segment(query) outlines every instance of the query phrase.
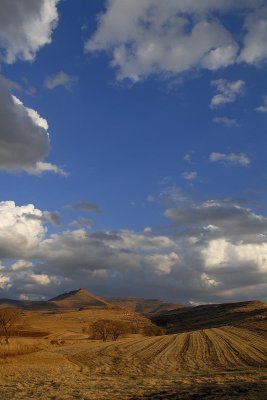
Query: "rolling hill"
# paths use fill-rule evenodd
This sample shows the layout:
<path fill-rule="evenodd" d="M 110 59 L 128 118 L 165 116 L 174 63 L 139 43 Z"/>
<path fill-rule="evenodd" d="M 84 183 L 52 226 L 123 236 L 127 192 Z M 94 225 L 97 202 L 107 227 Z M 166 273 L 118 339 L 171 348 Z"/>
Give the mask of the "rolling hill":
<path fill-rule="evenodd" d="M 242 302 L 204 305 L 193 307 L 187 307 L 180 309 L 162 313 L 151 318 L 155 323 L 166 328 L 169 333 L 178 333 L 224 326 L 238 326 L 258 331 L 258 333 L 267 334 L 267 304 L 259 301 L 246 301 Z"/>
<path fill-rule="evenodd" d="M 160 313 L 174 310 L 179 308 L 183 308 L 184 306 L 180 304 L 165 302 L 158 299 L 133 298 L 131 297 L 114 297 L 109 299 L 108 298 L 109 303 L 113 305 L 117 306 L 134 311 L 139 313 L 146 314 L 156 314 Z"/>

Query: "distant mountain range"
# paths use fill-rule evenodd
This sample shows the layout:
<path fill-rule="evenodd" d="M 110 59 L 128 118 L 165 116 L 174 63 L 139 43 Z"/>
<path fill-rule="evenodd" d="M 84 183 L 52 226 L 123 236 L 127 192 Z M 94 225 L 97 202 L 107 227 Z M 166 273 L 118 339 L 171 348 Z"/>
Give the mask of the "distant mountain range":
<path fill-rule="evenodd" d="M 175 333 L 192 331 L 224 326 L 228 325 L 241 327 L 251 330 L 257 330 L 257 333 L 267 336 L 267 304 L 259 301 L 249 301 L 230 303 L 201 305 L 194 307 L 190 307 L 179 304 L 166 302 L 156 299 L 150 299 L 126 297 L 105 298 L 96 296 L 85 289 L 80 289 L 61 294 L 46 301 L 15 300 L 9 299 L 0 299 L 0 307 L 13 307 L 20 308 L 31 311 L 56 312 L 62 312 L 76 310 L 98 310 L 109 309 L 114 311 L 114 309 L 134 311 L 147 317 L 155 323 L 166 328 L 168 333 Z"/>
<path fill-rule="evenodd" d="M 60 310 L 83 309 L 90 308 L 112 308 L 117 307 L 126 309 L 144 314 L 157 314 L 162 312 L 166 312 L 180 308 L 185 306 L 179 304 L 166 302 L 156 299 L 133 298 L 123 297 L 110 298 L 97 297 L 85 289 L 81 288 L 80 289 L 61 294 L 46 301 L 16 300 L 5 298 L 0 300 L 0 307 L 13 307 L 31 310 L 49 310 L 53 311 Z"/>
<path fill-rule="evenodd" d="M 112 304 L 120 307 L 129 309 L 136 312 L 144 314 L 157 314 L 162 312 L 166 312 L 186 307 L 180 304 L 167 302 L 162 301 L 158 299 L 130 298 L 132 297 L 114 297 L 107 300 Z"/>

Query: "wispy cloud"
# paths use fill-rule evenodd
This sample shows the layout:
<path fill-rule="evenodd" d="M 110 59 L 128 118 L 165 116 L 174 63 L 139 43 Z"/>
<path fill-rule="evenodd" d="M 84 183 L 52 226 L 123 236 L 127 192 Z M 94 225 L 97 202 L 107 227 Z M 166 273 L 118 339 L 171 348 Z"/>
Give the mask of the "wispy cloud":
<path fill-rule="evenodd" d="M 261 105 L 255 109 L 255 110 L 259 112 L 266 113 L 267 111 L 267 96 L 264 96 L 263 99 L 263 101 Z"/>
<path fill-rule="evenodd" d="M 73 220 L 69 225 L 74 227 L 81 228 L 91 227 L 93 225 L 93 221 L 87 218 L 83 217 L 79 217 L 77 220 Z"/>
<path fill-rule="evenodd" d="M 220 162 L 224 163 L 233 164 L 237 165 L 246 166 L 250 165 L 251 161 L 249 157 L 245 154 L 242 153 L 238 154 L 232 153 L 228 154 L 215 152 L 212 152 L 209 157 L 209 160 L 212 162 Z"/>
<path fill-rule="evenodd" d="M 184 172 L 182 175 L 185 180 L 191 181 L 197 179 L 198 174 L 197 173 L 196 171 L 192 171 L 190 172 Z"/>
<path fill-rule="evenodd" d="M 54 164 L 46 162 L 37 162 L 36 165 L 27 169 L 26 168 L 27 172 L 33 175 L 41 175 L 46 172 L 51 172 L 66 177 L 70 175 L 62 168 Z"/>
<path fill-rule="evenodd" d="M 52 76 L 46 78 L 44 82 L 44 86 L 48 89 L 52 90 L 56 88 L 61 86 L 68 90 L 70 90 L 75 82 L 77 82 L 78 78 L 76 76 L 72 76 L 62 71 Z"/>
<path fill-rule="evenodd" d="M 211 82 L 211 85 L 217 90 L 218 94 L 215 95 L 212 99 L 210 105 L 211 108 L 217 108 L 226 104 L 234 102 L 240 94 L 242 94 L 245 86 L 245 82 L 242 80 L 233 81 L 229 82 L 227 80 L 223 79 L 219 79 Z"/>
<path fill-rule="evenodd" d="M 188 153 L 186 153 L 183 158 L 185 162 L 186 160 L 187 163 L 191 163 L 192 162 L 192 158 L 190 154 Z"/>
<path fill-rule="evenodd" d="M 75 210 L 85 211 L 91 213 L 95 214 L 99 214 L 101 213 L 101 209 L 94 203 L 86 201 L 82 201 L 71 205 L 66 206 L 68 209 Z"/>
<path fill-rule="evenodd" d="M 226 117 L 216 117 L 211 120 L 215 123 L 220 124 L 228 128 L 235 127 L 239 127 L 239 121 L 238 123 L 237 119 Z"/>

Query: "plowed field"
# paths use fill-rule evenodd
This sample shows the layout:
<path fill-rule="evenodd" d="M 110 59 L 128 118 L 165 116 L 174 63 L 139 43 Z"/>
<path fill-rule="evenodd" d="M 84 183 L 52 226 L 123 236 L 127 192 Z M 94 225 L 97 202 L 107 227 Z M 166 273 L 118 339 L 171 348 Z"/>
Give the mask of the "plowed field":
<path fill-rule="evenodd" d="M 138 337 L 126 338 L 113 342 L 83 341 L 76 344 L 59 347 L 51 347 L 39 352 L 4 361 L 0 366 L 0 398 L 7 400 L 19 399 L 58 400 L 107 400 L 114 399 L 118 400 L 159 399 L 180 400 L 220 399 L 265 400 L 267 385 L 267 344 L 265 338 L 248 330 L 228 326 L 150 338 Z"/>
<path fill-rule="evenodd" d="M 110 374 L 121 374 L 138 375 L 142 374 L 157 375 L 163 375 L 176 374 L 180 372 L 233 370 L 251 368 L 267 367 L 267 342 L 262 337 L 248 331 L 232 327 L 224 327 L 179 334 L 150 338 L 135 339 L 104 344 L 92 344 L 84 351 L 69 355 L 69 360 L 91 373 Z"/>

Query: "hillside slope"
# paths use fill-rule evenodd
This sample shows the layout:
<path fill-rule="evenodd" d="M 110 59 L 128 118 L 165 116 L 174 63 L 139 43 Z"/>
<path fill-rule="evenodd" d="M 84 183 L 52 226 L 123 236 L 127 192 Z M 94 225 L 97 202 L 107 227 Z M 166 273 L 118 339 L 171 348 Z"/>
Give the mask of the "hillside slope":
<path fill-rule="evenodd" d="M 145 314 L 155 314 L 169 311 L 184 307 L 183 305 L 175 303 L 160 301 L 162 300 L 156 299 L 135 298 L 127 297 L 115 297 L 108 299 L 109 303 L 127 309 L 137 312 Z"/>
<path fill-rule="evenodd" d="M 188 331 L 218 327 L 227 325 L 243 327 L 258 331 L 258 333 L 267 334 L 267 304 L 259 301 L 248 301 L 244 302 L 228 303 L 219 304 L 203 305 L 195 307 L 189 307 L 164 313 L 153 317 L 152 320 L 156 323 L 166 328 L 169 333 L 187 332 Z"/>

